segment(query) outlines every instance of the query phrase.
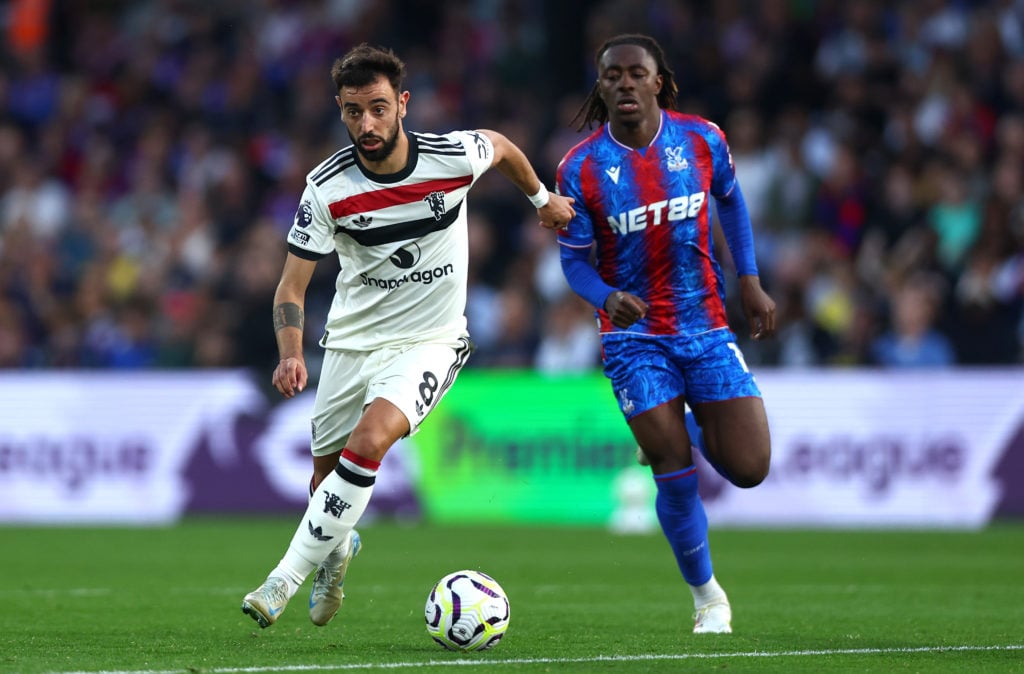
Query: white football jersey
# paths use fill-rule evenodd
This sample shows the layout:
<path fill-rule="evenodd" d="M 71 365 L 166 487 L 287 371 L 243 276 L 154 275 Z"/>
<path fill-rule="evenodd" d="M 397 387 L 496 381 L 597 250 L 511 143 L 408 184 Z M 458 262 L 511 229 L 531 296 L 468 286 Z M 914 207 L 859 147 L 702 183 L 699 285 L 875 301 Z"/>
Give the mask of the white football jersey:
<path fill-rule="evenodd" d="M 317 260 L 336 250 L 340 263 L 335 294 L 320 345 L 328 348 L 364 351 L 462 334 L 466 329 L 465 309 L 468 259 L 466 196 L 473 184 L 492 165 L 494 150 L 489 138 L 474 131 L 455 131 L 442 135 L 407 132 L 410 154 L 405 170 L 389 175 L 372 174 L 358 159 L 354 145 L 336 152 L 307 175 L 307 184 L 287 239 L 290 252 L 305 259 Z"/>

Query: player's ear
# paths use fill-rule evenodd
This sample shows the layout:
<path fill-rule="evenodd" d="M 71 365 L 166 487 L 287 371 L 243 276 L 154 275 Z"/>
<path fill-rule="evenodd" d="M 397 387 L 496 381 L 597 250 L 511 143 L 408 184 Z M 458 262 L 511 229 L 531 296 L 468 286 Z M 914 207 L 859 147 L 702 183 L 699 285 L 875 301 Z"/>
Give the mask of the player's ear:
<path fill-rule="evenodd" d="M 398 97 L 399 117 L 403 119 L 406 115 L 407 109 L 407 104 L 411 94 L 408 90 L 401 92 Z"/>

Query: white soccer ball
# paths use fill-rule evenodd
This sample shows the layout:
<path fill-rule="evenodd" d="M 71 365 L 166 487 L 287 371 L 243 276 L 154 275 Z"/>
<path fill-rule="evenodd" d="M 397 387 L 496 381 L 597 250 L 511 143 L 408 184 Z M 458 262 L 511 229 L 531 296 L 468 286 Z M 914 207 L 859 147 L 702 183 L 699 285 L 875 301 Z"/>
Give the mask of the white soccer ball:
<path fill-rule="evenodd" d="M 437 582 L 430 592 L 425 605 L 426 630 L 435 641 L 446 649 L 462 651 L 479 651 L 489 649 L 498 643 L 504 635 L 509 625 L 510 607 L 506 594 L 498 583 L 488 575 L 474 570 L 461 570 L 446 575 Z"/>

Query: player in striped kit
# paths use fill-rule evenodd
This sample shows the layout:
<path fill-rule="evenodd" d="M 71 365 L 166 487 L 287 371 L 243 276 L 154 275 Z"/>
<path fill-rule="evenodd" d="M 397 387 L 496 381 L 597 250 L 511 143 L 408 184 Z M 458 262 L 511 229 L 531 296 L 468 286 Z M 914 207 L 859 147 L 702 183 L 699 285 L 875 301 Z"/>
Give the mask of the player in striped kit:
<path fill-rule="evenodd" d="M 558 236 L 564 273 L 571 287 L 597 308 L 604 370 L 657 485 L 656 511 L 695 602 L 695 633 L 731 633 L 731 606 L 712 570 L 705 511 L 699 497 L 692 445 L 700 443 L 709 461 L 736 486 L 754 487 L 768 475 L 771 437 L 760 391 L 746 366 L 726 319 L 724 278 L 713 249 L 710 203 L 714 197 L 725 238 L 738 270 L 741 301 L 754 339 L 766 338 L 775 331 L 775 304 L 760 285 L 753 249 L 751 225 L 723 132 L 707 120 L 675 111 L 676 82 L 657 41 L 645 35 L 621 35 L 608 40 L 597 52 L 597 81 L 580 114 L 580 129 L 597 121 L 599 128 L 565 155 L 558 169 L 558 192 L 575 199 L 576 216 Z M 687 404 L 699 425 L 688 423 Z M 597 268 L 589 262 L 593 248 Z"/>
<path fill-rule="evenodd" d="M 313 474 L 309 506 L 284 556 L 260 587 L 245 596 L 241 608 L 264 628 L 275 622 L 307 576 L 315 572 L 309 603 L 310 618 L 315 625 L 326 625 L 341 607 L 346 569 L 362 544 L 354 527 L 368 504 L 382 458 L 398 439 L 413 434 L 452 384 L 472 350 L 465 319 L 468 261 L 466 195 L 480 176 L 493 166 L 529 196 L 544 227 L 562 227 L 574 214 L 570 198 L 548 193 L 522 151 L 501 134 L 490 130 L 456 131 L 441 135 L 406 132 L 402 124 L 410 94 L 402 89 L 406 66 L 392 51 L 360 45 L 335 62 L 330 73 L 338 91 L 336 101 L 353 144 L 339 151 L 311 171 L 288 238 L 288 254 L 274 301 L 273 318 L 281 358 L 271 381 L 287 399 L 302 391 L 309 380 L 302 349 L 305 293 L 318 261 L 334 251 L 340 262 L 336 291 L 320 344 L 326 350 L 312 415 Z"/>

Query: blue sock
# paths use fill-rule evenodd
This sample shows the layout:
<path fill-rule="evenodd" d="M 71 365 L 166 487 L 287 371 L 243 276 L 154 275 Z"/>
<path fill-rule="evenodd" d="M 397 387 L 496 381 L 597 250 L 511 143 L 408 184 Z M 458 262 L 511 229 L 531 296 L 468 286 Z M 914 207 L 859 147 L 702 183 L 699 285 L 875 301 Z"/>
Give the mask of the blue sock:
<path fill-rule="evenodd" d="M 708 530 L 707 519 L 698 491 L 698 478 L 695 465 L 679 471 L 654 476 L 657 488 L 656 511 L 663 531 L 673 551 L 682 574 L 687 583 L 694 586 L 706 584 L 713 574 L 707 534 Z"/>
<path fill-rule="evenodd" d="M 715 462 L 708 456 L 702 430 L 691 411 L 687 410 L 685 414 L 685 424 L 691 441 L 691 445 L 697 447 L 703 457 L 714 469 L 720 475 L 727 480 L 731 482 L 730 477 L 722 467 Z"/>

